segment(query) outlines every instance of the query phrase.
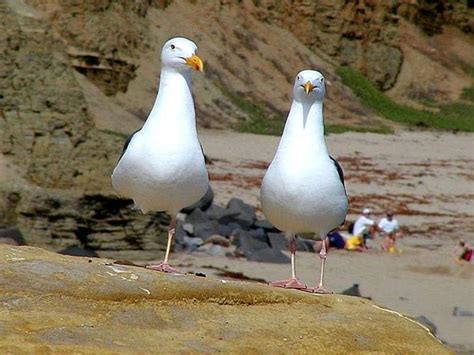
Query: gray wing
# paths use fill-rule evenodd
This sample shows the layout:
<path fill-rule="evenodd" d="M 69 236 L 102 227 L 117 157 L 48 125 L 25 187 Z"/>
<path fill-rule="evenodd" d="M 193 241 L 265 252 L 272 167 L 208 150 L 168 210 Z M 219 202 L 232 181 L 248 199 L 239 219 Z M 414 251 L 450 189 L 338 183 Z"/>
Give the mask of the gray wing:
<path fill-rule="evenodd" d="M 120 161 L 127 149 L 134 135 L 142 129 L 140 128 L 131 134 L 126 140 L 120 156 L 118 160 L 119 161 Z"/>
<path fill-rule="evenodd" d="M 211 165 L 213 164 L 212 160 L 206 156 L 206 155 L 203 148 L 202 144 L 200 143 L 201 150 L 204 157 L 205 163 Z"/>
<path fill-rule="evenodd" d="M 344 173 L 342 168 L 338 162 L 331 156 L 329 156 L 330 158 L 333 162 L 335 166 L 339 176 L 341 182 L 344 187 L 346 195 L 347 197 L 347 192 L 345 186 L 344 177 Z"/>
<path fill-rule="evenodd" d="M 330 158 L 333 162 L 335 166 L 339 176 L 341 182 L 343 186 L 345 191 L 345 195 L 347 196 L 347 191 L 345 186 L 344 177 L 344 173 L 342 168 L 338 162 L 331 156 L 329 156 Z M 341 224 L 341 226 L 345 224 L 345 219 Z M 335 231 L 337 229 L 336 227 Z"/>

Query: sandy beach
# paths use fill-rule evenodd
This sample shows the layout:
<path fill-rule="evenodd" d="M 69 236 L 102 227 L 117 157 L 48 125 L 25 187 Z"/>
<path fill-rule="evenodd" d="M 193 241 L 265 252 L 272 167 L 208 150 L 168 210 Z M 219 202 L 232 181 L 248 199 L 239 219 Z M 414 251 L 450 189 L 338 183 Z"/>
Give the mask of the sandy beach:
<path fill-rule="evenodd" d="M 327 265 L 327 285 L 338 293 L 358 282 L 363 296 L 370 297 L 378 304 L 414 317 L 423 315 L 436 325 L 438 337 L 460 351 L 474 351 L 474 318 L 465 314 L 474 311 L 474 264 L 457 265 L 451 253 L 460 236 L 473 245 L 474 213 L 471 200 L 474 195 L 473 181 L 474 177 L 472 153 L 474 146 L 472 135 L 416 132 L 405 132 L 393 135 L 347 133 L 326 137 L 330 152 L 340 161 L 345 171 L 347 188 L 350 198 L 350 220 L 354 220 L 363 206 L 372 207 L 378 220 L 388 208 L 393 209 L 407 236 L 397 244 L 401 253 L 390 254 L 376 249 L 363 253 L 331 250 Z M 216 203 L 225 204 L 231 196 L 236 196 L 259 208 L 259 185 L 280 138 L 222 131 L 202 130 L 200 133 L 205 152 L 213 161 L 209 168 Z M 246 277 L 265 282 L 288 277 L 289 265 L 271 264 L 249 262 L 242 258 L 216 257 L 199 251 L 191 254 L 179 253 L 173 255 L 174 261 L 184 270 L 229 278 L 227 271 L 241 273 Z M 299 253 L 297 267 L 302 280 L 310 285 L 315 284 L 319 269 L 319 257 L 310 253 Z M 455 307 L 465 312 L 453 315 Z"/>

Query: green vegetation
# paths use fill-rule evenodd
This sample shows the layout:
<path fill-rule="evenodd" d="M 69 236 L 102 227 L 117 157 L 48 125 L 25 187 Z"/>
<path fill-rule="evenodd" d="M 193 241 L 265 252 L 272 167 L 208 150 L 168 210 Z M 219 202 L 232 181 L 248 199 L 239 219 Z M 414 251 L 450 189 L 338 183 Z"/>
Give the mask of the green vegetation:
<path fill-rule="evenodd" d="M 284 121 L 276 116 L 270 116 L 265 112 L 263 108 L 255 104 L 249 100 L 243 97 L 231 92 L 224 88 L 220 87 L 221 90 L 226 97 L 236 106 L 246 113 L 249 118 L 249 120 L 242 123 L 236 128 L 240 131 L 243 132 L 267 135 L 281 135 L 284 127 Z"/>
<path fill-rule="evenodd" d="M 364 105 L 372 109 L 381 116 L 390 120 L 404 124 L 424 128 L 432 128 L 446 130 L 474 132 L 474 105 L 457 103 L 453 104 L 439 106 L 439 112 L 432 112 L 424 110 L 420 110 L 396 103 L 390 98 L 381 92 L 366 78 L 360 73 L 348 67 L 344 66 L 338 68 L 336 72 L 342 79 L 343 83 L 352 89 L 355 94 L 359 97 Z M 472 90 L 468 88 L 466 96 L 472 95 Z"/>
<path fill-rule="evenodd" d="M 333 124 L 325 124 L 325 134 L 336 134 L 348 132 L 372 133 L 385 134 L 390 134 L 394 132 L 390 127 L 384 126 L 378 126 L 380 127 L 372 126 L 357 126 L 353 125 Z"/>
<path fill-rule="evenodd" d="M 284 126 L 284 122 L 281 120 L 261 118 L 256 119 L 252 119 L 251 121 L 241 123 L 238 128 L 241 132 L 278 136 L 282 134 Z"/>
<path fill-rule="evenodd" d="M 464 89 L 461 95 L 461 99 L 462 98 L 469 101 L 474 102 L 474 85 L 470 87 Z"/>
<path fill-rule="evenodd" d="M 242 132 L 278 136 L 282 134 L 285 122 L 283 119 L 274 115 L 269 115 L 259 106 L 247 99 L 229 92 L 221 87 L 222 92 L 229 100 L 247 114 L 250 119 L 242 123 L 238 126 L 238 130 Z M 358 132 L 365 132 L 385 134 L 393 133 L 391 128 L 384 126 L 377 127 L 363 126 L 356 126 L 337 124 L 325 124 L 325 134 L 336 134 L 353 131 Z"/>

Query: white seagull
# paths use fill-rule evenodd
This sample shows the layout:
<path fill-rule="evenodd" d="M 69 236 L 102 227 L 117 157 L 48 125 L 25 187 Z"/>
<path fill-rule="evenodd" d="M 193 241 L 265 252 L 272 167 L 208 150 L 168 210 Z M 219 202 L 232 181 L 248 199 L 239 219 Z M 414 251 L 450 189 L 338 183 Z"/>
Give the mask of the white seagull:
<path fill-rule="evenodd" d="M 136 207 L 144 213 L 151 211 L 167 211 L 171 216 L 168 232 L 168 241 L 164 262 L 154 265 L 148 265 L 149 268 L 160 271 L 174 273 L 179 272 L 169 265 L 168 261 L 172 239 L 175 233 L 176 215 L 181 209 L 194 203 L 204 196 L 209 186 L 209 182 L 203 154 L 197 134 L 194 105 L 191 88 L 191 68 L 202 72 L 203 62 L 196 54 L 197 47 L 195 43 L 185 38 L 172 38 L 164 44 L 161 54 L 161 73 L 158 93 L 151 112 L 142 128 L 128 138 L 119 161 L 112 174 L 112 186 L 120 196 L 133 199 Z"/>
<path fill-rule="evenodd" d="M 305 70 L 297 74 L 293 90 L 293 101 L 276 154 L 263 179 L 261 190 L 261 201 L 264 214 L 271 223 L 287 234 L 291 256 L 291 279 L 273 282 L 272 286 L 300 289 L 320 293 L 331 293 L 323 285 L 325 259 L 327 255 L 326 246 L 326 238 L 328 233 L 344 223 L 348 208 L 348 201 L 345 188 L 342 169 L 338 163 L 329 155 L 324 136 L 323 109 L 323 100 L 325 96 L 325 84 L 323 75 L 317 71 Z M 321 273 L 318 287 L 309 288 L 296 277 L 295 262 L 296 245 L 295 234 L 313 232 L 319 235 L 323 242 L 320 254 L 321 262 Z"/>

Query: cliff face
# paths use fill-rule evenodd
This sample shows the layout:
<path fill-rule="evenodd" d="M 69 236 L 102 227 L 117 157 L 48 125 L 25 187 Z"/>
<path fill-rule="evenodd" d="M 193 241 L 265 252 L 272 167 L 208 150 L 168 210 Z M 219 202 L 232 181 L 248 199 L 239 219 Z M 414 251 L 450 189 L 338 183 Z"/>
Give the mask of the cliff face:
<path fill-rule="evenodd" d="M 474 9 L 462 1 L 453 2 L 417 0 L 393 1 L 375 1 L 371 0 L 349 1 L 324 1 L 284 0 L 275 2 L 271 0 L 255 1 L 255 16 L 260 20 L 278 25 L 292 32 L 305 44 L 321 56 L 329 57 L 339 64 L 348 65 L 360 71 L 382 90 L 387 90 L 395 87 L 404 59 L 405 50 L 402 45 L 407 44 L 402 25 L 402 19 L 413 25 L 412 32 L 421 31 L 429 36 L 442 34 L 452 27 L 467 35 L 474 33 Z M 453 39 L 459 39 L 462 35 L 451 32 Z M 430 40 L 426 38 L 418 41 L 428 45 Z M 425 79 L 420 72 L 416 79 Z M 472 40 L 468 46 L 472 52 Z M 407 65 L 416 65 L 412 61 Z M 452 56 L 458 54 L 455 50 Z"/>
<path fill-rule="evenodd" d="M 382 120 L 360 102 L 335 73 L 336 66 L 347 64 L 362 71 L 377 85 L 398 100 L 411 102 L 434 95 L 445 100 L 456 100 L 463 88 L 470 85 L 470 78 L 466 74 L 474 61 L 473 42 L 465 33 L 472 33 L 472 11 L 463 2 L 445 5 L 439 15 L 432 2 L 403 1 L 395 5 L 390 1 L 251 1 L 178 1 L 164 0 L 63 2 L 31 0 L 0 1 L 0 166 L 1 196 L 19 196 L 13 211 L 0 206 L 0 224 L 17 224 L 28 235 L 33 225 L 20 216 L 34 216 L 32 200 L 45 202 L 66 197 L 68 206 L 82 206 L 78 198 L 84 194 L 111 194 L 110 175 L 121 150 L 125 135 L 140 127 L 149 112 L 156 94 L 160 68 L 159 56 L 162 44 L 170 37 L 180 35 L 194 39 L 205 62 L 204 74 L 193 74 L 197 119 L 200 127 L 221 128 L 238 128 L 244 123 L 260 120 L 281 123 L 288 111 L 292 84 L 297 71 L 304 68 L 314 68 L 322 71 L 330 83 L 325 108 L 327 122 L 362 127 L 381 125 Z M 430 30 L 426 19 L 434 15 L 434 27 Z M 69 246 L 69 234 L 61 232 L 61 236 Z M 424 32 L 435 33 L 431 38 Z M 55 219 L 64 222 L 66 217 Z"/>
<path fill-rule="evenodd" d="M 97 173 L 100 166 L 108 165 L 116 144 L 120 144 L 120 140 L 113 137 L 106 137 L 96 129 L 88 114 L 88 110 L 83 91 L 77 81 L 66 52 L 66 46 L 34 10 L 20 2 L 4 3 L 0 4 L 1 58 L 2 79 L 0 83 L 2 92 L 0 130 L 2 132 L 1 153 L 8 157 L 21 169 L 23 175 L 30 183 L 44 187 L 69 188 L 80 186 L 93 189 L 106 184 L 106 176 Z"/>
<path fill-rule="evenodd" d="M 399 18 L 396 14 L 397 5 L 390 1 L 319 1 L 315 2 L 299 1 L 278 1 L 275 6 L 275 1 L 257 1 L 257 17 L 262 20 L 278 24 L 292 32 L 304 43 L 317 53 L 324 54 L 341 64 L 353 66 L 362 72 L 382 89 L 386 90 L 394 85 L 402 62 L 402 53 L 399 47 L 399 37 L 397 29 Z"/>

